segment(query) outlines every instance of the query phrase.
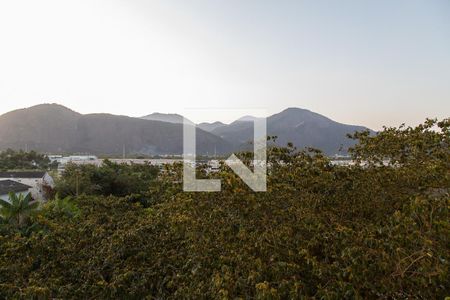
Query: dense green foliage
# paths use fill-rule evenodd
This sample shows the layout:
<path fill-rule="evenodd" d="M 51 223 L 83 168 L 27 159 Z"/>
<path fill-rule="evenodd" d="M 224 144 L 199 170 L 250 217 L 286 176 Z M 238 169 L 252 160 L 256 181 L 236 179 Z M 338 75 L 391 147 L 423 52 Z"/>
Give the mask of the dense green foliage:
<path fill-rule="evenodd" d="M 29 217 L 38 207 L 38 203 L 36 202 L 32 203 L 32 198 L 30 193 L 26 195 L 22 194 L 18 195 L 14 193 L 9 193 L 9 201 L 6 201 L 0 198 L 0 221 L 7 224 L 11 225 L 17 228 L 20 228 L 26 225 Z"/>
<path fill-rule="evenodd" d="M 0 230 L 0 299 L 21 297 L 102 299 L 119 298 L 136 299 L 221 298 L 291 299 L 306 298 L 345 299 L 441 299 L 450 294 L 449 272 L 450 248 L 449 196 L 450 176 L 449 120 L 439 123 L 439 130 L 431 130 L 436 124 L 432 121 L 417 128 L 386 129 L 375 138 L 363 133 L 354 136 L 361 141 L 352 151 L 355 160 L 365 162 L 351 167 L 334 166 L 319 152 L 299 151 L 293 147 L 269 149 L 271 166 L 267 193 L 254 193 L 230 170 L 223 167 L 220 173 L 211 175 L 222 179 L 222 193 L 182 193 L 180 180 L 181 166 L 174 166 L 162 172 L 149 191 L 157 201 L 147 208 L 126 198 L 83 195 L 75 199 L 80 214 L 68 214 L 49 202 L 34 219 L 35 229 L 27 235 L 13 230 Z"/>
<path fill-rule="evenodd" d="M 8 150 L 0 152 L 0 170 L 6 171 L 19 169 L 24 170 L 42 170 L 54 169 L 58 166 L 49 160 L 47 156 L 39 154 L 34 151 L 28 152 L 20 151 L 16 151 L 9 149 Z"/>
<path fill-rule="evenodd" d="M 159 168 L 154 166 L 148 165 L 133 164 L 131 165 L 114 163 L 106 159 L 101 166 L 68 164 L 65 169 L 61 177 L 57 182 L 55 191 L 61 196 L 78 195 L 84 194 L 93 195 L 102 195 L 107 196 L 112 195 L 121 197 L 133 194 L 143 193 L 147 192 L 152 181 L 154 181 L 159 172 Z"/>

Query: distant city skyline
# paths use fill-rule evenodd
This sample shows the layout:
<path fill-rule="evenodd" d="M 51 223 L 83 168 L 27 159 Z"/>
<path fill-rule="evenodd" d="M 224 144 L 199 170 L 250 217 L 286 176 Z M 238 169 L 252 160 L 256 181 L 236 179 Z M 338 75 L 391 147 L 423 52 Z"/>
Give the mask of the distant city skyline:
<path fill-rule="evenodd" d="M 426 117 L 450 118 L 450 0 L 345 1 L 236 1 L 181 1 L 110 0 L 88 1 L 43 0 L 39 1 L 24 0 L 20 1 L 1 1 L 0 6 L 0 113 L 44 103 L 57 103 L 81 113 L 107 113 L 139 117 L 155 112 L 184 114 L 185 109 L 198 108 L 200 112 L 185 115 L 195 122 L 218 121 L 227 123 L 243 115 L 228 112 L 201 115 L 201 109 L 221 108 L 238 109 L 264 109 L 271 115 L 289 107 L 309 109 L 341 123 L 363 125 L 378 131 L 382 126 L 415 125 L 424 121 Z"/>

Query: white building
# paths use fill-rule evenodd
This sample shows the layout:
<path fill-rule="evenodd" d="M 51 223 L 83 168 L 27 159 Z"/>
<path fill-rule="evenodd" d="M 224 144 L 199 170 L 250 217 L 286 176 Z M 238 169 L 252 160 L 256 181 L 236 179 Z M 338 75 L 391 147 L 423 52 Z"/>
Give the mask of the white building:
<path fill-rule="evenodd" d="M 0 199 L 10 202 L 9 197 L 9 193 L 13 193 L 17 195 L 18 196 L 23 195 L 24 197 L 31 193 L 32 187 L 15 181 L 9 180 L 0 180 Z"/>
<path fill-rule="evenodd" d="M 65 156 L 67 157 L 65 157 L 61 155 L 48 155 L 47 157 L 49 158 L 51 162 L 55 162 L 59 164 L 60 165 L 65 165 L 65 164 L 73 162 L 73 163 L 80 162 L 92 162 L 98 160 L 98 157 L 91 155 Z"/>
<path fill-rule="evenodd" d="M 12 172 L 0 172 L 0 181 L 8 180 L 23 184 L 31 187 L 30 192 L 34 200 L 40 200 L 38 201 L 46 200 L 44 192 L 44 186 L 54 187 L 54 181 L 52 177 L 45 171 L 14 171 Z"/>

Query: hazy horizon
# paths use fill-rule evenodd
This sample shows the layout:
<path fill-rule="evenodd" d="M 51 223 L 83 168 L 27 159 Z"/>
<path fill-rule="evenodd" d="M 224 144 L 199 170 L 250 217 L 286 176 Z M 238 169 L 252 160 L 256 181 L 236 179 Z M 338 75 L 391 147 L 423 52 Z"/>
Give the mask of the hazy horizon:
<path fill-rule="evenodd" d="M 0 51 L 0 113 L 44 103 L 58 103 L 81 113 L 108 113 L 138 117 L 155 112 L 183 114 L 185 109 L 196 108 L 266 109 L 268 116 L 289 107 L 299 107 L 319 113 L 341 123 L 361 125 L 377 130 L 382 126 L 415 125 L 429 117 L 446 118 L 450 114 L 450 2 L 444 0 L 422 1 L 361 1 L 351 0 L 339 2 L 323 1 L 193 1 L 188 3 L 180 0 L 165 1 L 123 0 L 76 1 L 47 0 L 41 1 L 21 0 L 0 2 L 0 36 L 2 40 Z M 195 122 L 214 121 L 228 122 L 241 116 L 230 113 L 200 114 L 185 115 Z"/>

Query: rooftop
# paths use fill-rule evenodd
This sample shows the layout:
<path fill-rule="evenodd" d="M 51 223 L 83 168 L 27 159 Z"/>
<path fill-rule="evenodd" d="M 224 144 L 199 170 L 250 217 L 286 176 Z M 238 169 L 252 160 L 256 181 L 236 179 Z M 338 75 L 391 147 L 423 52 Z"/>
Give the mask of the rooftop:
<path fill-rule="evenodd" d="M 32 187 L 21 183 L 10 180 L 3 180 L 1 181 L 0 182 L 0 195 L 5 195 L 10 193 L 11 192 L 15 193 L 28 191 Z"/>
<path fill-rule="evenodd" d="M 0 172 L 0 178 L 34 178 L 39 179 L 44 177 L 46 173 L 46 171 L 13 171 L 9 172 Z"/>

